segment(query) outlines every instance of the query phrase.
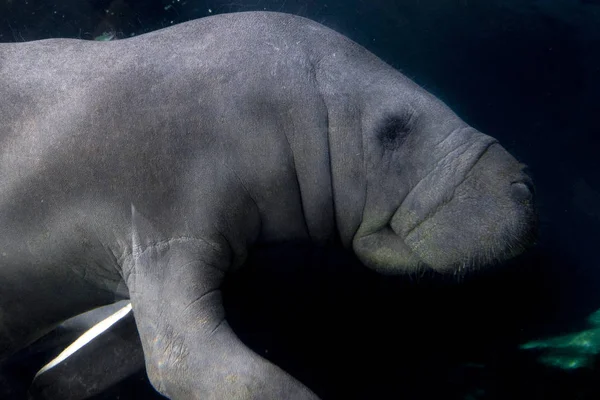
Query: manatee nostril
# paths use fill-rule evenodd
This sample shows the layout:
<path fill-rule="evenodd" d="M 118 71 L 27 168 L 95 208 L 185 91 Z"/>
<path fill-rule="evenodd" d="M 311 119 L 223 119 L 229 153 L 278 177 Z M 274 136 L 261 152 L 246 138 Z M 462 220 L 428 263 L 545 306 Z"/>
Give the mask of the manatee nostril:
<path fill-rule="evenodd" d="M 533 195 L 533 187 L 529 182 L 525 181 L 517 182 L 511 184 L 512 197 L 515 201 L 522 202 L 528 201 L 532 199 Z"/>

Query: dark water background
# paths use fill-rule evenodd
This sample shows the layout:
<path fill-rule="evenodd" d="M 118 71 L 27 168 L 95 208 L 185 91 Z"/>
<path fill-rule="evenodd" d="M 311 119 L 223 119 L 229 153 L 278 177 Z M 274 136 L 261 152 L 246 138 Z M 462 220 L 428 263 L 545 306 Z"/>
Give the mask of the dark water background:
<path fill-rule="evenodd" d="M 503 271 L 455 285 L 439 282 L 383 278 L 361 268 L 352 257 L 339 253 L 310 253 L 301 248 L 285 249 L 278 253 L 256 250 L 246 269 L 227 284 L 226 301 L 232 325 L 247 344 L 300 379 L 324 399 L 599 399 L 600 391 L 600 332 L 590 331 L 588 345 L 561 348 L 564 357 L 587 353 L 587 367 L 570 369 L 550 367 L 539 361 L 545 353 L 519 350 L 519 346 L 531 340 L 594 329 L 585 319 L 600 307 L 600 77 L 600 1 L 456 0 L 378 0 L 298 1 L 288 0 L 186 1 L 66 0 L 61 2 L 0 0 L 0 42 L 59 37 L 94 39 L 109 31 L 117 40 L 211 14 L 253 10 L 281 11 L 309 17 L 334 29 L 360 43 L 450 105 L 465 121 L 486 134 L 496 137 L 515 157 L 529 165 L 535 182 L 541 222 L 539 241 L 534 249 L 508 264 Z M 151 390 L 142 372 L 96 397 L 104 399 L 151 398 Z M 27 384 L 27 364 L 3 372 L 15 398 Z M 10 391 L 0 386 L 0 395 Z"/>

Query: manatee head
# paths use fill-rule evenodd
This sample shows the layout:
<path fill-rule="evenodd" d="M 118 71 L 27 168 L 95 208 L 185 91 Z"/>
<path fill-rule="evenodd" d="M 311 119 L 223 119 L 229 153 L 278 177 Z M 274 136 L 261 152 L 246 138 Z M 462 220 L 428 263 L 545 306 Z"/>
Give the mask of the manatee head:
<path fill-rule="evenodd" d="M 352 240 L 353 251 L 367 266 L 384 273 L 399 273 L 429 270 L 445 273 L 462 274 L 503 261 L 522 252 L 534 239 L 536 220 L 533 204 L 533 186 L 522 165 L 494 139 L 469 126 L 440 101 L 417 87 L 407 84 L 409 89 L 400 93 L 376 94 L 365 104 L 377 104 L 368 112 L 362 114 L 362 128 L 366 182 L 366 196 L 361 222 Z"/>

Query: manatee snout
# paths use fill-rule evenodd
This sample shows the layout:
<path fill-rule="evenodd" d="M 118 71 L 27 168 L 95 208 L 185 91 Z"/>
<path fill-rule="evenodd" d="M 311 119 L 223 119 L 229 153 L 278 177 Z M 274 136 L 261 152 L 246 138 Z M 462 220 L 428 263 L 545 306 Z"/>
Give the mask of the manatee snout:
<path fill-rule="evenodd" d="M 508 259 L 517 255 L 531 245 L 535 237 L 537 223 L 534 207 L 534 190 L 532 181 L 525 171 L 526 166 L 520 163 L 499 144 L 494 142 L 481 156 L 465 176 L 463 181 L 416 226 L 412 228 L 404 238 L 406 244 L 425 265 L 439 272 L 466 272 Z"/>
<path fill-rule="evenodd" d="M 434 168 L 422 175 L 404 198 L 385 226 L 379 228 L 359 230 L 353 239 L 353 249 L 364 264 L 382 273 L 393 274 L 422 270 L 431 270 L 442 273 L 464 274 L 496 264 L 519 254 L 532 244 L 536 234 L 537 220 L 534 208 L 534 193 L 532 180 L 525 172 L 525 165 L 520 163 L 492 138 L 479 135 L 471 144 L 465 144 L 466 151 L 457 152 L 455 156 L 443 157 Z"/>
<path fill-rule="evenodd" d="M 523 171 L 524 175 L 518 180 L 511 183 L 511 194 L 514 200 L 518 202 L 523 202 L 532 201 L 535 193 L 534 185 L 530 177 L 526 173 L 526 166 L 524 166 Z"/>

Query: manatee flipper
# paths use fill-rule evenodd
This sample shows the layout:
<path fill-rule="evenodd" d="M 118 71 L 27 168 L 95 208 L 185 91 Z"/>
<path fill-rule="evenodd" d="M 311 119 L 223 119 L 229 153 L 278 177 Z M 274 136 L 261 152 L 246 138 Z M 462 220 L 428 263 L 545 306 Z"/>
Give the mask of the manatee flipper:
<path fill-rule="evenodd" d="M 220 287 L 232 257 L 228 245 L 218 233 L 201 238 L 186 237 L 169 239 L 163 239 L 149 228 L 147 222 L 133 210 L 133 250 L 130 262 L 123 265 L 123 273 L 128 286 L 136 322 L 141 340 L 149 379 L 156 389 L 165 396 L 175 399 L 240 399 L 315 400 L 319 398 L 297 380 L 273 364 L 252 351 L 239 340 L 225 319 L 225 315 Z"/>
<path fill-rule="evenodd" d="M 85 399 L 100 393 L 143 368 L 144 364 L 143 355 L 130 303 L 120 302 L 113 305 L 104 307 L 66 321 L 63 325 L 79 325 L 86 323 L 90 328 L 55 358 L 38 371 L 29 389 L 30 399 L 50 399 L 73 400 Z M 106 311 L 112 311 L 107 317 Z"/>

